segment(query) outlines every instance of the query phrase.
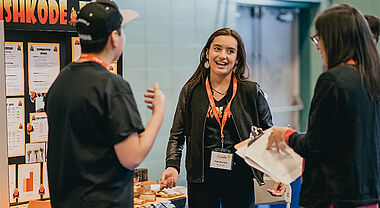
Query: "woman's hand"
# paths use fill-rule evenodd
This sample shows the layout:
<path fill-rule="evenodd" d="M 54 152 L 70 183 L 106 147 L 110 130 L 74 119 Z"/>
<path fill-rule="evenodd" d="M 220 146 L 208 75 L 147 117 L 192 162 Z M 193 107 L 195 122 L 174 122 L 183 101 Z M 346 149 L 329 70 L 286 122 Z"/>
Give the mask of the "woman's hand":
<path fill-rule="evenodd" d="M 159 87 L 158 83 L 154 83 L 154 88 L 152 89 L 147 89 L 147 94 L 144 94 L 144 97 L 147 98 L 143 101 L 148 105 L 146 106 L 154 112 L 152 112 L 153 114 L 158 113 L 164 113 L 165 105 L 165 96 L 159 88 Z"/>
<path fill-rule="evenodd" d="M 171 188 L 175 187 L 178 179 L 178 173 L 177 169 L 176 169 L 172 167 L 168 167 L 161 175 L 161 179 L 160 188 L 161 190 L 165 188 Z"/>
<path fill-rule="evenodd" d="M 276 197 L 280 197 L 285 193 L 286 189 L 286 188 L 285 184 L 284 184 L 280 182 L 275 182 L 273 187 L 271 188 L 273 189 L 267 189 L 267 190 L 271 195 Z"/>
<path fill-rule="evenodd" d="M 285 132 L 286 132 L 288 128 L 282 127 L 272 127 L 271 130 L 272 130 L 271 134 L 268 139 L 268 142 L 266 148 L 268 150 L 270 150 L 273 144 L 275 145 L 277 151 L 279 152 L 281 148 L 282 149 L 283 149 L 285 142 L 284 143 Z"/>

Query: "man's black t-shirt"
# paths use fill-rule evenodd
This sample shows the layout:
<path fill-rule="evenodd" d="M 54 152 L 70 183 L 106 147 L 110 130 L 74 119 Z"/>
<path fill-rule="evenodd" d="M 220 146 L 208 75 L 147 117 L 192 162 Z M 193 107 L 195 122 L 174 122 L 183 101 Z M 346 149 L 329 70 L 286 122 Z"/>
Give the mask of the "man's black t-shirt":
<path fill-rule="evenodd" d="M 85 62 L 83 63 L 73 63 L 64 68 L 49 90 L 46 101 L 46 110 L 48 117 L 49 130 L 48 153 L 48 172 L 51 200 L 53 207 L 77 208 L 82 207 L 100 208 L 117 207 L 133 207 L 133 171 L 124 168 L 119 162 L 114 149 L 114 145 L 122 141 L 135 132 L 140 133 L 144 128 L 129 84 L 119 76 L 113 74 L 100 65 L 94 62 Z"/>

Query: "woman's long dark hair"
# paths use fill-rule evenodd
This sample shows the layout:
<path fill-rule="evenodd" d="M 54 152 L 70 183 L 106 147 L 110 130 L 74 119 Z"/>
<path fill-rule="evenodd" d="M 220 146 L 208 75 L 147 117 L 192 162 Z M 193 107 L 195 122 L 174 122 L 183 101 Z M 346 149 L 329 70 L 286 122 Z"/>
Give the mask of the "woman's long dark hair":
<path fill-rule="evenodd" d="M 237 58 L 238 62 L 234 73 L 236 78 L 240 81 L 247 80 L 249 76 L 249 70 L 248 65 L 246 59 L 246 54 L 244 44 L 241 37 L 240 36 L 236 31 L 229 28 L 221 28 L 213 33 L 209 38 L 206 44 L 202 50 L 200 56 L 200 62 L 196 70 L 189 80 L 186 82 L 191 86 L 197 85 L 200 81 L 204 80 L 207 75 L 207 70 L 204 66 L 204 64 L 207 60 L 206 56 L 206 52 L 210 49 L 211 44 L 215 38 L 222 35 L 235 37 L 234 38 L 238 41 Z"/>
<path fill-rule="evenodd" d="M 359 71 L 361 78 L 369 92 L 370 96 L 373 100 L 380 101 L 380 59 L 379 54 L 373 41 L 369 27 L 363 15 L 356 9 L 350 5 L 346 4 L 340 4 L 328 9 L 318 16 L 315 22 L 315 26 L 317 33 L 321 39 L 323 41 L 329 69 L 353 59 L 356 63 L 355 68 Z"/>

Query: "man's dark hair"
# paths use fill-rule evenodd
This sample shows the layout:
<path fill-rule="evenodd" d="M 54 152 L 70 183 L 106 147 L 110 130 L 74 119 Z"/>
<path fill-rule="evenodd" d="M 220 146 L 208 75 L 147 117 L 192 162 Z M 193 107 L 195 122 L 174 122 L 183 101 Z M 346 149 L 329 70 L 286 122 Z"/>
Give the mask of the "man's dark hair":
<path fill-rule="evenodd" d="M 377 17 L 373 15 L 371 15 L 365 14 L 367 15 L 364 15 L 367 21 L 373 36 L 373 38 L 376 40 L 376 44 L 378 42 L 380 33 L 380 19 Z"/>
<path fill-rule="evenodd" d="M 80 39 L 81 49 L 82 52 L 85 53 L 99 53 L 104 50 L 105 47 L 107 43 L 109 36 L 109 35 L 105 37 L 95 41 L 89 41 Z M 117 30 L 118 34 L 121 35 L 121 28 L 120 28 L 118 29 Z"/>

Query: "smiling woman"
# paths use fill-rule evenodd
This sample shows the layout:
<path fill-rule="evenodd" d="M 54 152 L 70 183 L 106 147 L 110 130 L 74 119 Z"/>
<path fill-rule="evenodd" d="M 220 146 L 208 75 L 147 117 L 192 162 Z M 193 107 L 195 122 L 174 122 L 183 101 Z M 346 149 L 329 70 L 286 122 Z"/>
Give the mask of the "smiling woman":
<path fill-rule="evenodd" d="M 219 101 L 226 93 L 229 86 L 231 75 L 236 64 L 238 63 L 237 58 L 237 50 L 238 44 L 236 39 L 231 36 L 222 35 L 215 38 L 210 47 L 210 49 L 207 49 L 206 54 L 210 67 L 210 80 L 213 91 L 219 93 L 213 96 Z"/>
<path fill-rule="evenodd" d="M 215 68 L 225 69 L 226 72 L 230 73 L 235 64 L 237 64 L 237 49 L 238 45 L 237 41 L 234 37 L 222 35 L 215 38 L 211 45 L 210 49 L 207 49 L 206 56 L 208 60 L 211 60 L 210 67 L 211 65 L 211 69 L 217 69 Z"/>
<path fill-rule="evenodd" d="M 248 68 L 246 60 L 246 54 L 243 42 L 239 34 L 234 30 L 227 28 L 223 28 L 214 32 L 209 38 L 201 53 L 200 62 L 195 72 L 182 89 L 180 95 L 167 148 L 166 169 L 161 176 L 161 188 L 170 188 L 176 185 L 180 168 L 180 161 L 185 140 L 187 150 L 186 161 L 189 207 L 203 208 L 218 207 L 222 204 L 223 208 L 234 207 L 254 207 L 254 202 L 253 178 L 263 182 L 262 173 L 249 167 L 242 158 L 234 155 L 234 145 L 249 137 L 251 125 L 266 129 L 272 126 L 272 118 L 267 101 L 257 83 L 248 81 Z"/>

